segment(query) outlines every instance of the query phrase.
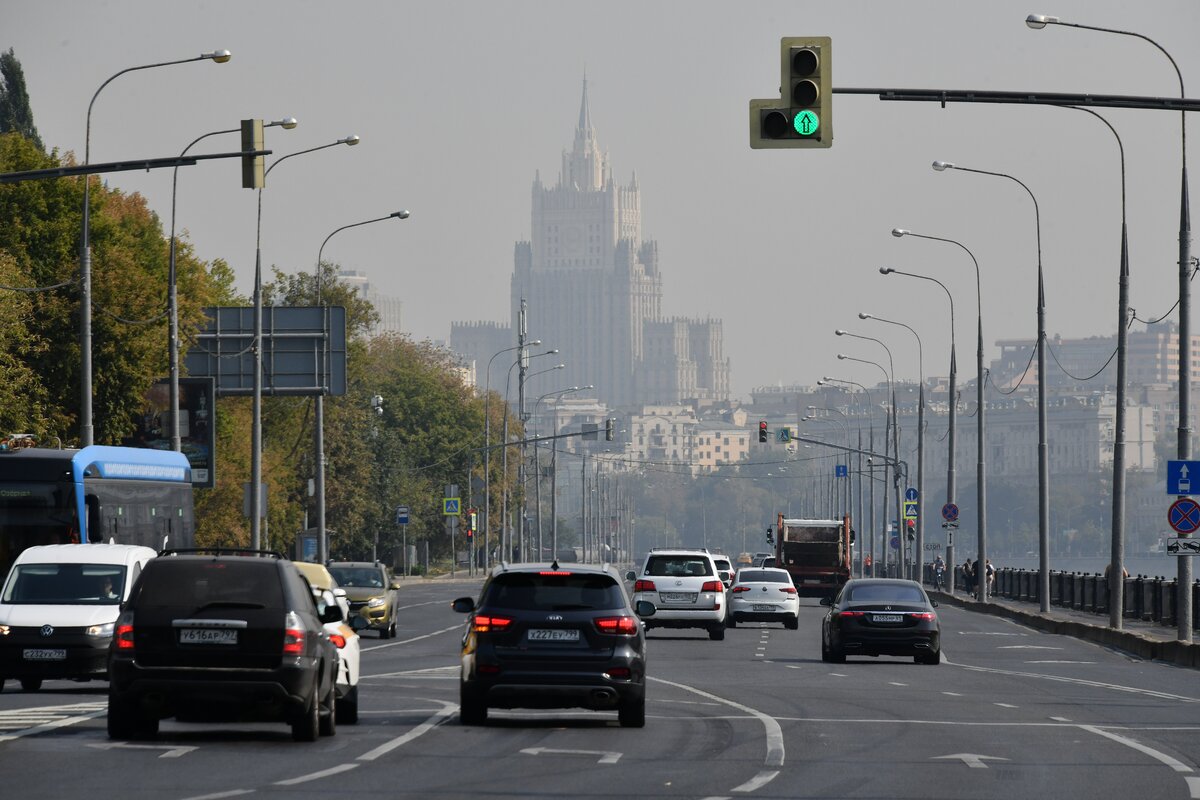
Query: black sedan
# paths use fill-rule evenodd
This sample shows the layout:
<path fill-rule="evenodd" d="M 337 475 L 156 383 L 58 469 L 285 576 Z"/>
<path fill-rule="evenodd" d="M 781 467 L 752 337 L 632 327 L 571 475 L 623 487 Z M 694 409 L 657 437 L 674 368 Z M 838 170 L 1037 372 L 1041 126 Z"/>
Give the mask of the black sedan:
<path fill-rule="evenodd" d="M 656 607 L 647 601 L 638 602 L 636 614 L 616 573 L 611 568 L 572 564 L 567 569 L 554 565 L 501 565 L 494 570 L 482 588 L 479 603 L 466 596 L 453 601 L 453 610 L 470 614 L 463 640 L 460 691 L 460 721 L 467 726 L 485 723 L 489 708 L 581 708 L 616 711 L 623 727 L 643 727 L 645 722 L 645 637 L 639 616 L 652 616 Z"/>
<path fill-rule="evenodd" d="M 936 665 L 940 662 L 940 624 L 936 610 L 937 603 L 929 598 L 921 586 L 914 581 L 890 579 L 858 579 L 848 581 L 834 598 L 821 598 L 821 604 L 830 607 L 822 622 L 822 661 L 843 663 L 848 655 L 878 656 L 883 655 L 912 656 L 917 663 Z"/>

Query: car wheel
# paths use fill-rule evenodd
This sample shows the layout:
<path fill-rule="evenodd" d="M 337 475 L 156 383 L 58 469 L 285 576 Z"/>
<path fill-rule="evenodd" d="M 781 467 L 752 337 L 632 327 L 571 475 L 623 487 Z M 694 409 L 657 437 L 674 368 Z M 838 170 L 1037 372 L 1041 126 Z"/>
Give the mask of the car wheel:
<path fill-rule="evenodd" d="M 831 643 L 828 649 L 828 654 L 829 656 L 828 661 L 831 663 L 845 663 L 846 659 L 845 652 L 840 648 L 836 648 Z"/>
<path fill-rule="evenodd" d="M 791 630 L 797 630 L 799 623 L 798 617 L 793 617 L 789 619 L 785 619 L 784 624 L 785 628 Z"/>
<path fill-rule="evenodd" d="M 320 734 L 319 701 L 319 686 L 314 682 L 312 696 L 307 707 L 301 715 L 291 723 L 292 739 L 299 742 L 313 742 L 317 740 Z"/>
<path fill-rule="evenodd" d="M 621 727 L 629 727 L 640 728 L 645 726 L 645 697 L 641 697 L 634 699 L 632 698 L 622 701 L 618 709 L 618 719 Z"/>
<path fill-rule="evenodd" d="M 387 638 L 395 638 L 397 635 L 397 627 L 394 618 L 389 624 Z"/>
<path fill-rule="evenodd" d="M 486 724 L 488 713 L 487 705 L 477 693 L 467 688 L 465 684 L 460 681 L 460 724 L 470 726 Z"/>
<path fill-rule="evenodd" d="M 44 679 L 37 677 L 33 677 L 31 678 L 20 678 L 20 684 L 23 690 L 27 692 L 37 692 L 41 687 Z"/>
<path fill-rule="evenodd" d="M 321 705 L 323 707 L 319 713 L 319 734 L 322 736 L 334 736 L 336 732 L 337 719 L 335 686 L 331 683 L 326 702 Z"/>
<path fill-rule="evenodd" d="M 731 613 L 726 620 L 726 626 L 729 628 L 736 628 L 737 625 L 736 620 Z"/>
<path fill-rule="evenodd" d="M 822 636 L 821 645 L 821 658 L 823 662 L 829 663 L 831 660 L 831 655 L 828 647 L 825 641 L 824 636 Z"/>
<path fill-rule="evenodd" d="M 136 738 L 137 728 L 137 718 L 131 706 L 116 700 L 110 695 L 108 702 L 107 721 L 107 734 L 110 739 L 128 740 Z"/>
<path fill-rule="evenodd" d="M 336 705 L 337 723 L 344 724 L 352 725 L 358 723 L 358 686 L 352 686 L 345 696 L 335 701 Z"/>
<path fill-rule="evenodd" d="M 716 641 L 722 641 L 725 637 L 725 630 L 724 623 L 713 627 L 709 629 L 709 639 Z"/>
<path fill-rule="evenodd" d="M 922 654 L 915 657 L 914 659 L 916 663 L 928 665 L 938 665 L 940 662 L 940 648 L 939 650 L 926 654 Z"/>

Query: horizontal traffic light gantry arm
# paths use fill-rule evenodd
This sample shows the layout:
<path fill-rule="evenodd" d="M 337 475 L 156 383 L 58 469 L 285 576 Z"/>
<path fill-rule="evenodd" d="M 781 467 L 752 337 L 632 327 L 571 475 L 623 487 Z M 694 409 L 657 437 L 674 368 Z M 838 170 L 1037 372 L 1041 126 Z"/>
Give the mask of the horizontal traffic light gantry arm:
<path fill-rule="evenodd" d="M 27 180 L 48 179 L 125 171 L 191 166 L 202 160 L 233 158 L 258 157 L 272 154 L 273 150 L 256 150 L 258 151 L 210 154 L 98 163 L 5 173 L 0 173 L 0 183 L 13 183 Z"/>

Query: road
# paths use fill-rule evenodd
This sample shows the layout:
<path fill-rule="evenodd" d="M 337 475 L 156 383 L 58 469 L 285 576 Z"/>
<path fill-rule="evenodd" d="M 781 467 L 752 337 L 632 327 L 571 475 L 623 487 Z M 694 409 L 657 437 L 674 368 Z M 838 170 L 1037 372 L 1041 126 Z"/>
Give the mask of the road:
<path fill-rule="evenodd" d="M 0 695 L 0 765 L 5 771 L 5 796 L 29 800 L 109 797 L 196 800 L 258 795 L 275 797 L 700 798 L 1011 798 L 1048 795 L 1059 797 L 1200 798 L 1200 672 L 1139 660 L 1080 641 L 1033 631 L 994 617 L 942 606 L 944 661 L 936 667 L 901 659 L 853 659 L 835 666 L 819 660 L 819 622 L 824 609 L 805 599 L 799 631 L 749 623 L 729 631 L 724 642 L 711 642 L 703 632 L 655 631 L 650 638 L 646 728 L 621 729 L 613 713 L 494 711 L 486 727 L 466 728 L 457 725 L 457 654 L 463 617 L 448 609 L 451 598 L 475 593 L 479 584 L 430 582 L 404 588 L 399 636 L 391 641 L 365 636 L 360 722 L 314 744 L 294 743 L 286 725 L 195 725 L 164 721 L 156 742 L 109 742 L 105 732 L 105 683 L 48 682 L 38 693 L 23 693 L 10 680 Z"/>

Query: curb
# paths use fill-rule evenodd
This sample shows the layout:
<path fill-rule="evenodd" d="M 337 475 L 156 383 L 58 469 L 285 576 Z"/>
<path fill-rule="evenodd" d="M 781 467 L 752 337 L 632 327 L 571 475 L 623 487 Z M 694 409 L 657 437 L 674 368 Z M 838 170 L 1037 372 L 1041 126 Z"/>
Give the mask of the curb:
<path fill-rule="evenodd" d="M 1154 638 L 1141 634 L 1073 620 L 1062 620 L 993 603 L 981 603 L 940 592 L 934 592 L 940 603 L 945 603 L 979 613 L 984 613 L 1009 619 L 1045 633 L 1064 635 L 1110 647 L 1144 659 L 1159 660 L 1190 668 L 1200 668 L 1200 644 Z"/>

